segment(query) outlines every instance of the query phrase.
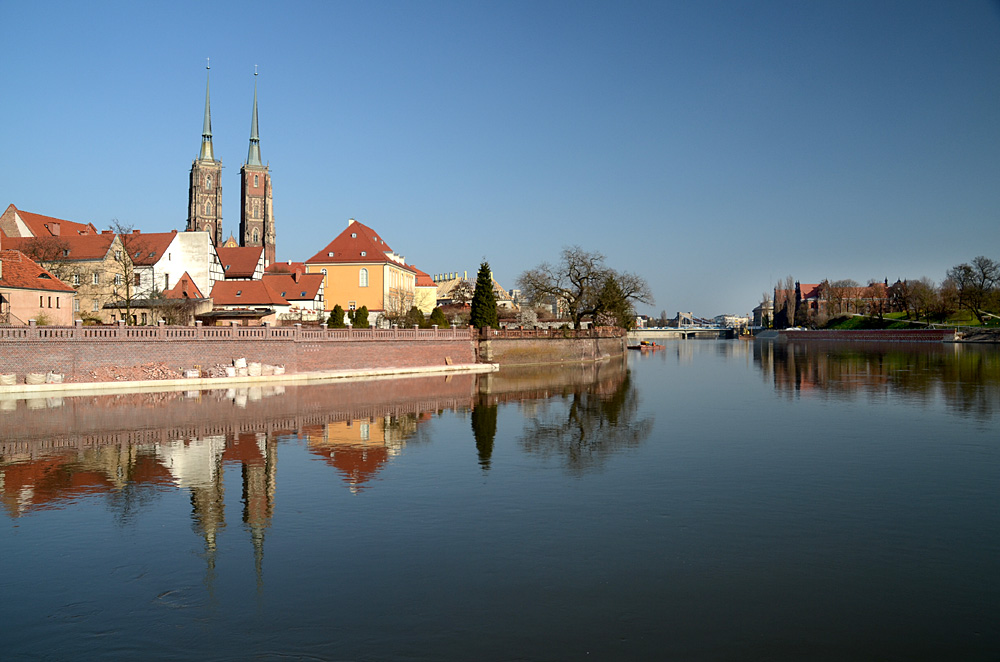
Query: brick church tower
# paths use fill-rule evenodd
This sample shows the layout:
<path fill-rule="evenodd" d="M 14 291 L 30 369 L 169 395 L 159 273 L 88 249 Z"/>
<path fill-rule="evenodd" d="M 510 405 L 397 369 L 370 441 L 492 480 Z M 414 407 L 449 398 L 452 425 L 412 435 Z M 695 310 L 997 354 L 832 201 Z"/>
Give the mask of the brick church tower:
<path fill-rule="evenodd" d="M 209 93 L 209 78 L 207 73 L 206 80 L 206 95 L 201 150 L 198 158 L 193 162 L 190 173 L 189 196 L 189 206 L 186 231 L 205 231 L 209 233 L 214 244 L 218 246 L 223 243 L 222 228 L 222 213 L 221 200 L 222 194 L 221 175 L 222 163 L 214 158 L 211 124 Z"/>
<path fill-rule="evenodd" d="M 265 266 L 273 264 L 275 260 L 276 235 L 274 222 L 271 177 L 268 166 L 262 163 L 259 146 L 256 72 L 255 70 L 254 96 L 249 151 L 247 160 L 241 169 L 241 196 L 240 245 L 246 247 L 264 247 Z"/>

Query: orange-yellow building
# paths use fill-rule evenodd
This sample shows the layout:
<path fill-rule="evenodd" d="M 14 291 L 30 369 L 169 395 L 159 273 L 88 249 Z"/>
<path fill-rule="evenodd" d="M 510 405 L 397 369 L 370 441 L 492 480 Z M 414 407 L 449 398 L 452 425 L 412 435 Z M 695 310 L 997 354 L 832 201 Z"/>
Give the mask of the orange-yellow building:
<path fill-rule="evenodd" d="M 364 306 L 368 308 L 370 322 L 374 327 L 380 319 L 404 315 L 414 305 L 417 273 L 413 267 L 406 264 L 404 257 L 396 254 L 374 230 L 350 218 L 347 228 L 327 246 L 305 262 L 307 273 L 324 273 L 325 310 L 330 311 L 339 303 L 344 310 L 356 310 Z"/>

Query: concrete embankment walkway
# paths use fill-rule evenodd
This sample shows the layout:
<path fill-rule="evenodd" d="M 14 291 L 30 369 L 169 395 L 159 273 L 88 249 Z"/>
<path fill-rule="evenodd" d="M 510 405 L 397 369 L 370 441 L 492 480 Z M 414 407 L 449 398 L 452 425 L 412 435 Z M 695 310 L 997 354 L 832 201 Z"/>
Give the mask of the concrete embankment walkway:
<path fill-rule="evenodd" d="M 453 374 L 458 373 L 487 373 L 499 371 L 499 365 L 493 363 L 457 364 L 458 365 L 336 370 L 308 372 L 292 374 L 261 376 L 244 376 L 209 378 L 189 378 L 133 381 L 93 382 L 80 382 L 30 385 L 22 384 L 0 386 L 0 397 L 11 395 L 17 397 L 28 395 L 42 396 L 53 395 L 88 395 L 121 392 L 144 392 L 230 388 L 241 388 L 264 385 L 297 384 L 358 380 L 385 379 Z"/>

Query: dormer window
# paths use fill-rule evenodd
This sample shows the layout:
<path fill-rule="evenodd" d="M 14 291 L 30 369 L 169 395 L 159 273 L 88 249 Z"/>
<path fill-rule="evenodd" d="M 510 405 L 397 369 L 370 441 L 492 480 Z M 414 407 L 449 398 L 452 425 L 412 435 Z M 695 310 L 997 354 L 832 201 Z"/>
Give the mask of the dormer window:
<path fill-rule="evenodd" d="M 242 290 L 238 290 L 236 293 L 237 298 L 238 297 L 241 296 L 242 292 Z"/>
<path fill-rule="evenodd" d="M 63 252 L 63 257 L 68 257 L 69 255 L 69 249 L 64 249 Z"/>
<path fill-rule="evenodd" d="M 366 256 L 366 252 L 364 251 L 362 251 L 360 255 L 362 256 L 360 257 L 364 257 Z"/>
<path fill-rule="evenodd" d="M 231 265 L 226 265 L 225 268 L 226 272 L 227 271 L 231 268 Z"/>
<path fill-rule="evenodd" d="M 328 252 L 328 257 L 334 257 L 334 252 Z"/>
<path fill-rule="evenodd" d="M 357 234 L 356 233 L 352 233 L 351 236 L 351 238 L 356 238 L 357 236 Z"/>

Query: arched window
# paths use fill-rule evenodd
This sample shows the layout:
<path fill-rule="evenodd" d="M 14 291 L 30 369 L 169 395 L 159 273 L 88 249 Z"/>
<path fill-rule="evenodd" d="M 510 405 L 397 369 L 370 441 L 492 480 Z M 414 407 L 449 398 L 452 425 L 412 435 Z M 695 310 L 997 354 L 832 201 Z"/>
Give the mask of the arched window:
<path fill-rule="evenodd" d="M 204 211 L 205 215 L 211 215 L 211 205 L 210 201 L 205 203 Z"/>
<path fill-rule="evenodd" d="M 365 268 L 361 268 L 359 275 L 359 287 L 368 287 L 369 283 L 368 270 Z"/>
<path fill-rule="evenodd" d="M 211 188 L 212 184 L 212 177 L 210 173 L 206 177 L 206 188 Z"/>
<path fill-rule="evenodd" d="M 254 177 L 254 187 L 258 187 L 259 185 L 258 175 L 255 174 Z"/>
<path fill-rule="evenodd" d="M 256 228 L 253 231 L 253 237 L 252 241 L 255 243 L 259 243 L 259 232 Z"/>

